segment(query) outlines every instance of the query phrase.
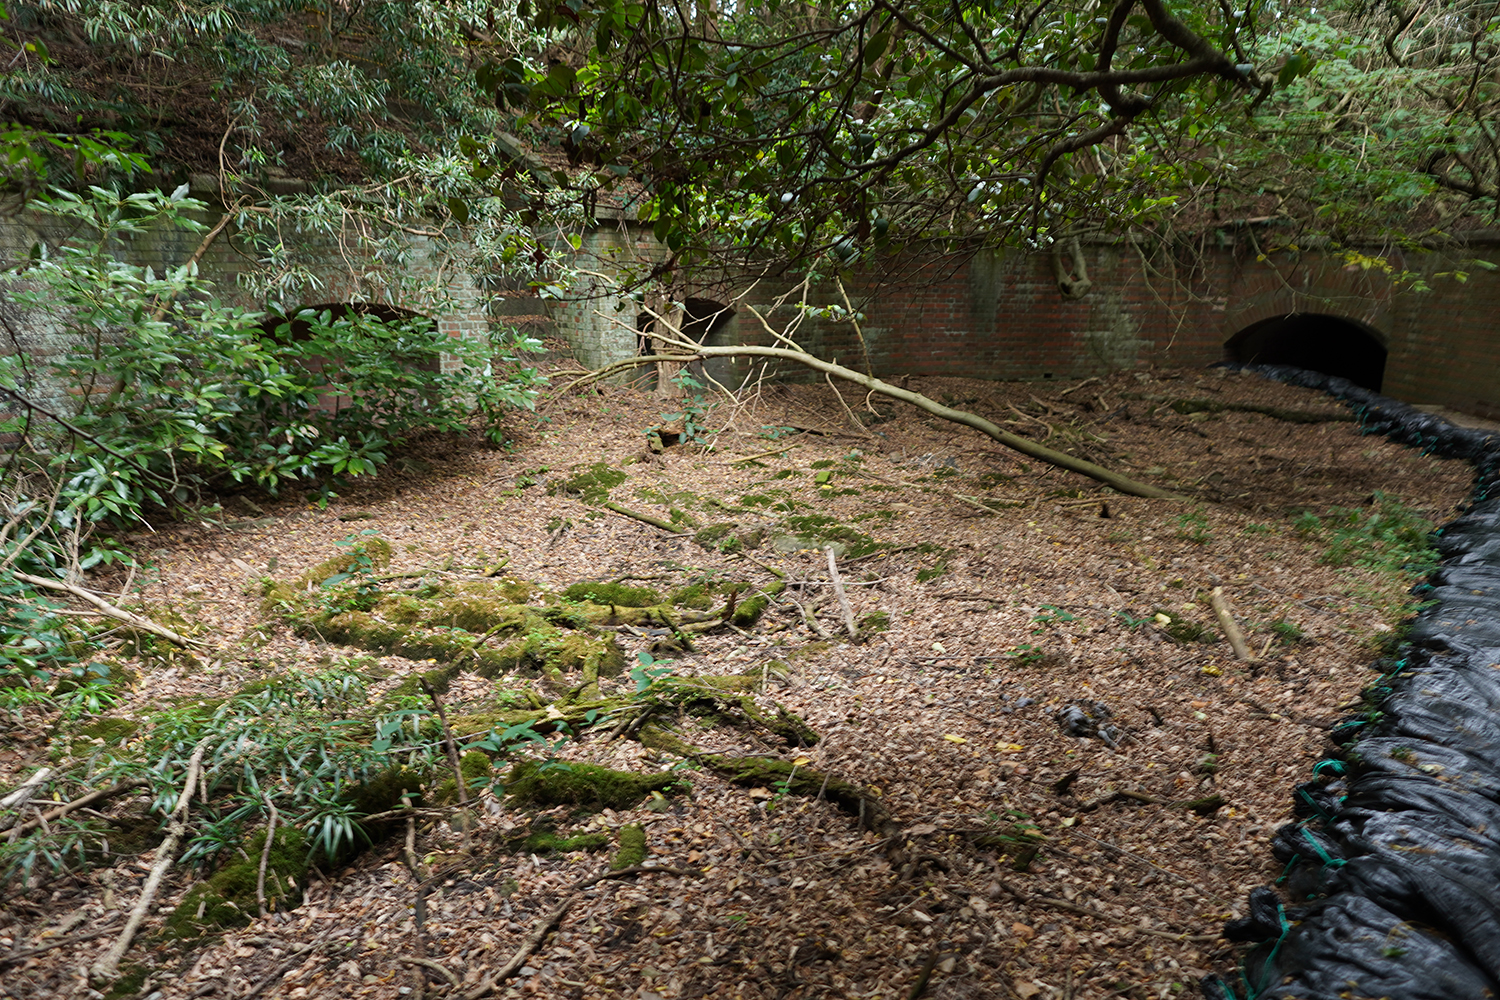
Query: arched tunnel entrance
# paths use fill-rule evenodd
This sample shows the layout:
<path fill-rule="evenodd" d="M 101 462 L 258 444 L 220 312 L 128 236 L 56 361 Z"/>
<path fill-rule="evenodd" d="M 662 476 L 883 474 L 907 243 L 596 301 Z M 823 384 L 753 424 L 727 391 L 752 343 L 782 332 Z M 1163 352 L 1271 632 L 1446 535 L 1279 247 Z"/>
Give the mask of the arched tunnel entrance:
<path fill-rule="evenodd" d="M 721 332 L 734 318 L 736 311 L 728 306 L 713 300 L 690 297 L 683 302 L 680 333 L 683 339 L 705 344 L 716 334 Z M 644 312 L 637 315 L 637 354 L 644 355 L 655 353 L 656 345 L 652 336 L 656 320 L 649 314 Z M 701 379 L 703 372 L 703 362 L 695 362 L 688 368 L 694 376 Z M 656 378 L 655 374 L 650 374 L 648 379 L 642 379 L 654 385 Z"/>
<path fill-rule="evenodd" d="M 1228 360 L 1236 362 L 1287 365 L 1317 371 L 1330 376 L 1341 376 L 1362 387 L 1377 391 L 1381 389 L 1388 353 L 1382 338 L 1374 329 L 1356 321 L 1330 315 L 1307 313 L 1293 313 L 1260 321 L 1236 333 L 1225 345 Z"/>

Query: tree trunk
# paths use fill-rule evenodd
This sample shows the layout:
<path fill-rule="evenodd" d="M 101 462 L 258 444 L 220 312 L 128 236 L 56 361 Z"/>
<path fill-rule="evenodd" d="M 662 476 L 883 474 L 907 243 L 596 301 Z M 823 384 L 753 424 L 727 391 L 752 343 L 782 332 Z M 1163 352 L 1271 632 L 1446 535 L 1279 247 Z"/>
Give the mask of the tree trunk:
<path fill-rule="evenodd" d="M 647 304 L 654 316 L 652 338 L 659 343 L 671 343 L 680 340 L 684 314 L 680 306 L 673 301 L 669 292 L 648 297 Z M 657 361 L 655 397 L 665 400 L 681 399 L 683 392 L 677 378 L 686 367 L 685 363 L 673 361 Z"/>

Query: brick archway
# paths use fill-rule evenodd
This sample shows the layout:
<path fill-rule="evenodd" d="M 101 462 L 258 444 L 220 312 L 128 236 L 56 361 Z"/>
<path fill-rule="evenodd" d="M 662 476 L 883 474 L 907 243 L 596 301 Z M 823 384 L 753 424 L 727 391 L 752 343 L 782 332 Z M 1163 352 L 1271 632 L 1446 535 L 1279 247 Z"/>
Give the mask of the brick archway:
<path fill-rule="evenodd" d="M 1387 338 L 1378 329 L 1356 320 L 1334 315 L 1308 312 L 1269 317 L 1248 325 L 1229 338 L 1224 344 L 1227 361 L 1290 365 L 1346 378 L 1360 386 L 1377 391 L 1382 388 L 1387 358 Z"/>

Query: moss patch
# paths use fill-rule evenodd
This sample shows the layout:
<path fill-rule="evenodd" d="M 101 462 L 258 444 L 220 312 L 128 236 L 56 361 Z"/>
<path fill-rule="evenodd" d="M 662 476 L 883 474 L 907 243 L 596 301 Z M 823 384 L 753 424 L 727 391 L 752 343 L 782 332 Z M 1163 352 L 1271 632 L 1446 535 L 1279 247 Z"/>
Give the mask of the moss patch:
<path fill-rule="evenodd" d="M 533 854 L 566 853 L 577 851 L 597 851 L 605 849 L 610 844 L 610 837 L 604 833 L 589 833 L 566 837 L 549 830 L 540 830 L 529 834 L 522 845 L 524 850 Z"/>
<path fill-rule="evenodd" d="M 648 854 L 645 829 L 641 824 L 630 824 L 619 828 L 619 848 L 610 862 L 610 870 L 617 871 L 643 864 Z"/>
<path fill-rule="evenodd" d="M 481 751 L 470 751 L 461 758 L 459 769 L 464 779 L 468 799 L 472 800 L 483 786 L 488 783 L 493 776 L 493 766 L 488 756 Z M 433 800 L 441 805 L 456 804 L 459 800 L 456 780 L 450 777 L 435 788 L 432 794 Z"/>
<path fill-rule="evenodd" d="M 559 764 L 524 761 L 512 766 L 507 779 L 507 789 L 518 804 L 544 806 L 571 805 L 594 809 L 609 808 L 619 810 L 631 809 L 651 792 L 667 790 L 678 783 L 678 776 L 672 773 L 636 774 L 583 763 Z"/>
<path fill-rule="evenodd" d="M 167 936 L 180 939 L 196 937 L 217 930 L 246 926 L 258 913 L 257 888 L 261 856 L 265 845 L 265 831 L 258 831 L 242 845 L 245 856 L 220 869 L 205 882 L 193 887 L 166 921 Z M 307 847 L 305 835 L 295 827 L 279 826 L 275 832 L 266 868 L 265 893 L 267 909 L 273 912 L 284 912 L 300 905 L 307 872 Z"/>
<path fill-rule="evenodd" d="M 605 605 L 638 608 L 652 607 L 661 603 L 661 596 L 654 590 L 647 587 L 632 587 L 621 583 L 581 582 L 567 587 L 561 595 L 565 600 Z"/>
<path fill-rule="evenodd" d="M 610 491 L 625 481 L 628 475 L 622 470 L 612 468 L 602 461 L 577 471 L 566 479 L 554 480 L 548 484 L 548 493 L 553 495 L 560 494 L 576 496 L 591 504 L 600 504 L 608 499 Z"/>

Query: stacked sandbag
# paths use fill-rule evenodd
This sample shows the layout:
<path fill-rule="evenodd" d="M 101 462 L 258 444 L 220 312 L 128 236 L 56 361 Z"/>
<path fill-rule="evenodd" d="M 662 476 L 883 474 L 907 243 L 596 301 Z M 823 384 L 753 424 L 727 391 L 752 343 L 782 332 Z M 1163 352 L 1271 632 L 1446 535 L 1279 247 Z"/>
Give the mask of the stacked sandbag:
<path fill-rule="evenodd" d="M 1436 541 L 1443 563 L 1417 593 L 1434 603 L 1419 614 L 1398 657 L 1376 665 L 1382 675 L 1367 693 L 1372 710 L 1334 731 L 1335 741 L 1349 744 L 1341 756 L 1319 763 L 1314 780 L 1294 790 L 1294 822 L 1279 830 L 1271 847 L 1288 869 L 1280 882 L 1285 898 L 1272 889 L 1255 889 L 1247 916 L 1225 926 L 1227 939 L 1256 942 L 1233 984 L 1213 975 L 1203 982 L 1204 995 L 1219 1000 L 1341 1000 L 1352 997 L 1391 1000 L 1492 1000 L 1500 996 L 1500 489 L 1500 434 L 1467 429 L 1338 378 L 1281 366 L 1243 366 L 1278 381 L 1328 392 L 1351 405 L 1365 429 L 1445 458 L 1464 458 L 1476 468 L 1475 500 L 1468 512 L 1439 531 Z"/>

